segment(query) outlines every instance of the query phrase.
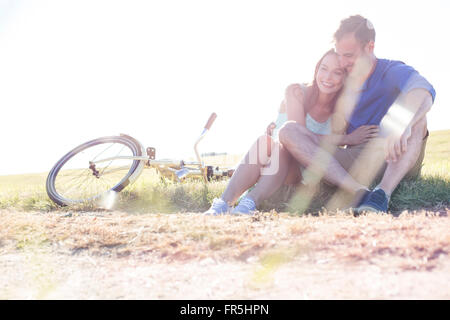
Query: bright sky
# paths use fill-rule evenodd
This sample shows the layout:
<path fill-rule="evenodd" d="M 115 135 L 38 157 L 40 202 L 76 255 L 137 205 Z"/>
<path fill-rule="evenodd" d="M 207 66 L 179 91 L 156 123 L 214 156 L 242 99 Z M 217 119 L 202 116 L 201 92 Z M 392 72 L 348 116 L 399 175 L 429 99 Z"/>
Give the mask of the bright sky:
<path fill-rule="evenodd" d="M 129 133 L 146 145 L 156 147 L 158 157 L 190 158 L 194 156 L 192 146 L 211 112 L 218 113 L 216 122 L 200 147 L 201 152 L 243 153 L 275 117 L 287 84 L 311 81 L 316 60 L 332 45 L 331 38 L 341 19 L 353 14 L 361 14 L 371 20 L 377 32 L 375 53 L 378 57 L 401 60 L 415 68 L 433 84 L 437 92 L 436 102 L 428 118 L 430 130 L 450 129 L 450 93 L 447 76 L 450 70 L 449 43 L 445 36 L 450 28 L 450 4 L 447 0 L 410 1 L 331 1 L 168 0 L 164 1 L 110 0 L 0 0 L 0 107 L 2 111 L 0 124 L 1 146 L 0 174 L 8 174 L 49 171 L 55 162 L 69 150 L 88 140 L 102 136 Z"/>

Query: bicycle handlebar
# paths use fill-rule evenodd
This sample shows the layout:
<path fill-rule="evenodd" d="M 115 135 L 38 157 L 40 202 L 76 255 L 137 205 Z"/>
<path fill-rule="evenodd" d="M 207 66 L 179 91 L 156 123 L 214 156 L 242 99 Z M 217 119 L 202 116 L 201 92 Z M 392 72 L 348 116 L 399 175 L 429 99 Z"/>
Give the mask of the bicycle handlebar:
<path fill-rule="evenodd" d="M 215 120 L 217 116 L 217 114 L 216 113 L 212 113 L 209 118 L 204 128 L 209 130 Z"/>

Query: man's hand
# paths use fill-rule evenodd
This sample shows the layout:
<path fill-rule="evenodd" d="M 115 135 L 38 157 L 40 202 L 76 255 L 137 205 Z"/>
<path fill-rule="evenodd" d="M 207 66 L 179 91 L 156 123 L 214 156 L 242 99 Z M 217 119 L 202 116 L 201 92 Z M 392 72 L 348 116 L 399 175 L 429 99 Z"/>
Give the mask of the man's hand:
<path fill-rule="evenodd" d="M 426 120 L 426 113 L 430 110 L 433 103 L 433 99 L 429 91 L 421 88 L 410 90 L 401 101 L 400 106 L 404 108 L 413 114 L 412 118 L 401 134 L 400 133 L 394 134 L 387 138 L 386 149 L 386 162 L 396 162 L 408 150 L 408 140 L 411 136 L 413 127 L 422 120 Z"/>
<path fill-rule="evenodd" d="M 401 156 L 403 154 L 407 151 L 408 140 L 411 135 L 411 125 L 408 125 L 400 136 L 400 137 L 394 135 L 389 137 L 388 137 L 386 145 L 386 162 L 396 162 Z"/>
<path fill-rule="evenodd" d="M 362 143 L 367 142 L 371 139 L 377 137 L 379 132 L 379 126 L 373 125 L 364 125 L 359 127 L 350 134 L 346 135 L 344 139 L 344 144 L 349 145 L 357 145 Z"/>

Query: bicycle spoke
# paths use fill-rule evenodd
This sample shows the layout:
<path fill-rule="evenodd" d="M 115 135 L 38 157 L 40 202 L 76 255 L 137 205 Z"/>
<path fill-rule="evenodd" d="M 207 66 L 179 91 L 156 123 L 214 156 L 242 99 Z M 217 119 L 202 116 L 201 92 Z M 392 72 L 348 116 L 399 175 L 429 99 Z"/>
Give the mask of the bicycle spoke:
<path fill-rule="evenodd" d="M 130 168 L 127 166 L 122 166 L 120 167 L 111 169 L 105 172 L 103 172 L 102 176 L 104 176 L 111 173 L 115 173 L 113 172 L 124 170 Z"/>
<path fill-rule="evenodd" d="M 81 172 L 83 173 L 76 175 L 78 176 L 75 176 L 65 183 L 69 183 L 76 179 L 79 179 L 80 177 L 90 173 L 89 169 L 85 169 L 85 170 Z M 67 175 L 62 176 L 65 177 L 67 177 Z"/>
<path fill-rule="evenodd" d="M 73 184 L 67 191 L 67 189 L 62 192 L 61 192 L 63 196 L 67 194 L 71 194 L 71 191 L 75 189 L 75 188 L 79 188 L 79 184 Z M 86 181 L 86 177 L 90 177 L 87 175 L 85 175 L 84 180 L 85 181 Z M 80 177 L 81 180 L 84 177 Z"/>
<path fill-rule="evenodd" d="M 59 170 L 58 174 L 54 181 L 55 189 L 60 196 L 69 201 L 80 202 L 94 200 L 121 183 L 132 167 L 136 160 L 130 159 L 119 159 L 120 156 L 136 156 L 132 148 L 127 144 L 120 141 L 113 141 L 102 143 L 94 144 L 70 156 Z M 113 158 L 105 163 L 98 163 L 93 167 L 85 168 L 88 164 L 100 158 L 100 156 L 107 158 Z"/>
<path fill-rule="evenodd" d="M 109 164 L 105 166 L 103 170 L 100 174 L 101 176 L 103 173 L 106 169 L 111 164 L 113 160 L 112 160 L 108 163 Z M 125 146 L 123 146 L 116 156 L 118 156 L 122 150 L 123 150 Z"/>
<path fill-rule="evenodd" d="M 101 152 L 90 161 L 95 161 L 97 158 L 99 156 L 109 149 L 114 145 L 114 143 L 112 144 L 104 150 Z"/>

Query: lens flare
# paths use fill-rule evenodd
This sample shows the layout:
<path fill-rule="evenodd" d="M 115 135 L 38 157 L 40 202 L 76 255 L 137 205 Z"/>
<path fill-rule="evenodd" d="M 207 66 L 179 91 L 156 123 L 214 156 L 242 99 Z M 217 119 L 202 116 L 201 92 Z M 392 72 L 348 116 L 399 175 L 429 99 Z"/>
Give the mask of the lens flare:
<path fill-rule="evenodd" d="M 403 106 L 396 103 L 390 107 L 389 110 L 382 120 L 380 124 L 380 136 L 384 137 L 392 135 L 400 136 L 404 131 L 408 125 L 411 121 L 414 115 L 414 113 Z"/>
<path fill-rule="evenodd" d="M 118 193 L 112 190 L 108 190 L 110 191 L 106 192 L 99 202 L 101 207 L 108 210 L 112 210 L 115 204 L 116 204 L 117 198 Z"/>

